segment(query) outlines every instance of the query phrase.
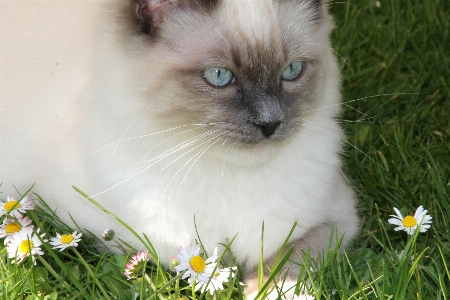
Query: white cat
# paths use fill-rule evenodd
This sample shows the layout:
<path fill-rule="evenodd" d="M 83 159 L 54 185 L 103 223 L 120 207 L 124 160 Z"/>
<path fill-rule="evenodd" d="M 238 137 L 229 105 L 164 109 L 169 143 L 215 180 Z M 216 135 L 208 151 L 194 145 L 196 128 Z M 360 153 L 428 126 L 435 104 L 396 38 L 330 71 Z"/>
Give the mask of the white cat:
<path fill-rule="evenodd" d="M 333 227 L 344 237 L 344 247 L 359 228 L 355 199 L 341 172 L 339 152 L 343 135 L 335 119 L 340 109 L 340 74 L 329 40 L 333 22 L 321 0 L 118 0 L 77 2 L 2 1 L 0 181 L 4 195 L 15 195 L 13 184 L 22 192 L 36 182 L 33 191 L 41 195 L 69 223 L 69 212 L 80 226 L 96 233 L 110 227 L 139 250 L 143 247 L 125 229 L 74 191 L 73 184 L 91 196 L 141 234 L 145 233 L 158 251 L 162 262 L 168 262 L 179 245 L 185 245 L 196 236 L 194 220 L 203 243 L 211 249 L 238 234 L 231 248 L 247 273 L 247 294 L 251 298 L 257 288 L 254 271 L 260 255 L 261 228 L 264 221 L 264 252 L 268 263 L 277 252 L 295 221 L 297 226 L 291 239 L 296 248 L 296 255 L 309 248 L 314 254 L 326 247 Z M 289 271 L 288 281 L 295 282 L 297 267 L 290 263 L 285 266 Z"/>

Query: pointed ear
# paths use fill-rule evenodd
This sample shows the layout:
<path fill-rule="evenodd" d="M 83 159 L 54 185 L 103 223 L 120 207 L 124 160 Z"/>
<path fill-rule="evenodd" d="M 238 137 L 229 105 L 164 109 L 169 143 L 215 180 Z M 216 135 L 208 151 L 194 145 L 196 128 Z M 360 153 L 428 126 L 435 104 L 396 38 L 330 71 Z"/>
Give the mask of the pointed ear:
<path fill-rule="evenodd" d="M 161 23 L 163 14 L 169 8 L 166 6 L 170 5 L 169 0 L 133 0 L 134 9 L 135 17 L 138 22 L 140 26 L 142 31 L 146 33 L 154 32 L 159 24 Z"/>
<path fill-rule="evenodd" d="M 208 7 L 217 2 L 217 0 L 131 0 L 133 1 L 135 17 L 139 24 L 143 33 L 151 33 L 155 32 L 164 19 L 165 15 L 175 8 L 178 9 L 198 9 Z"/>

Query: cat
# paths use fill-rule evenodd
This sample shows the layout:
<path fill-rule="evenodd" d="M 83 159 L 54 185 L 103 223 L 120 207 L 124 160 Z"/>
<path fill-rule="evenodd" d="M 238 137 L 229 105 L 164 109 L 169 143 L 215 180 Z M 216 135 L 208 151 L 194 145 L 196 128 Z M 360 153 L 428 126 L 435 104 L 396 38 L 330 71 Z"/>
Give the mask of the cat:
<path fill-rule="evenodd" d="M 340 153 L 343 134 L 335 118 L 340 112 L 340 72 L 328 37 L 334 25 L 323 0 L 117 0 L 79 3 L 2 2 L 3 33 L 2 37 L 1 140 L 0 179 L 4 196 L 14 193 L 13 185 L 22 191 L 34 184 L 33 192 L 40 194 L 63 219 L 70 222 L 69 213 L 81 227 L 98 234 L 107 227 L 115 230 L 118 237 L 140 250 L 142 246 L 130 233 L 72 189 L 72 185 L 78 187 L 122 219 L 140 234 L 146 234 L 157 250 L 163 263 L 168 262 L 179 245 L 186 245 L 197 236 L 196 227 L 204 245 L 210 249 L 237 236 L 230 248 L 246 273 L 246 297 L 251 300 L 257 291 L 256 268 L 260 253 L 261 228 L 264 222 L 264 258 L 269 266 L 292 226 L 296 224 L 290 243 L 295 246 L 294 262 L 307 249 L 315 256 L 328 246 L 330 234 L 335 230 L 343 237 L 342 247 L 346 246 L 356 233 L 359 225 L 355 198 L 341 171 Z M 284 266 L 289 275 L 283 286 L 286 290 L 294 285 L 299 271 L 295 263 L 289 262 Z M 293 288 L 286 297 L 293 298 Z"/>

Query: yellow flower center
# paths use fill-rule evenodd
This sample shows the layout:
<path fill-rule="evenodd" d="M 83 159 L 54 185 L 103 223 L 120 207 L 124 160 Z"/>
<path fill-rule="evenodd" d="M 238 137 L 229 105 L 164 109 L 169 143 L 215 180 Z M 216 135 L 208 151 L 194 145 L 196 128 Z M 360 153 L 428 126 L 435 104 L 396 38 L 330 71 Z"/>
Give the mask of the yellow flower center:
<path fill-rule="evenodd" d="M 194 271 L 198 273 L 202 273 L 205 269 L 206 268 L 206 264 L 203 258 L 199 256 L 195 256 L 191 258 L 190 263 L 191 266 Z"/>
<path fill-rule="evenodd" d="M 414 227 L 417 223 L 416 219 L 414 217 L 410 216 L 406 216 L 403 220 L 402 222 L 405 227 Z"/>
<path fill-rule="evenodd" d="M 66 235 L 62 235 L 61 238 L 61 242 L 64 244 L 70 244 L 74 239 L 72 235 L 73 234 L 64 234 Z"/>
<path fill-rule="evenodd" d="M 19 247 L 21 252 L 25 254 L 30 253 L 32 248 L 33 248 L 33 242 L 30 240 L 25 240 L 21 242 Z"/>
<path fill-rule="evenodd" d="M 14 209 L 18 209 L 20 206 L 20 205 L 19 201 L 15 200 L 11 200 L 13 201 L 6 202 L 4 205 L 4 209 L 8 212 Z"/>
<path fill-rule="evenodd" d="M 19 223 L 15 222 L 14 223 L 10 223 L 5 226 L 6 233 L 8 234 L 12 234 L 17 232 L 21 230 L 22 226 Z"/>

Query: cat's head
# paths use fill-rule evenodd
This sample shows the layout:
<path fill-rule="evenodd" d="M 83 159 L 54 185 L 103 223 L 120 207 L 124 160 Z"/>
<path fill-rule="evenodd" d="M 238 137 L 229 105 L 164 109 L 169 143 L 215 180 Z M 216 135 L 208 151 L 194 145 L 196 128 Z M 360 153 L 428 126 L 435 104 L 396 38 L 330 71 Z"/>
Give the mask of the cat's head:
<path fill-rule="evenodd" d="M 149 76 L 158 73 L 158 93 L 154 87 L 147 89 L 148 108 L 162 116 L 162 121 L 174 124 L 213 124 L 223 141 L 234 142 L 238 149 L 250 149 L 258 147 L 274 148 L 300 133 L 308 115 L 320 113 L 329 118 L 335 115 L 339 98 L 339 76 L 334 56 L 330 47 L 329 38 L 332 22 L 324 3 L 319 0 L 133 0 L 132 11 L 136 32 L 140 38 L 142 57 L 148 51 L 148 60 L 152 60 L 153 69 L 147 71 Z M 323 106 L 336 107 L 319 112 Z"/>

